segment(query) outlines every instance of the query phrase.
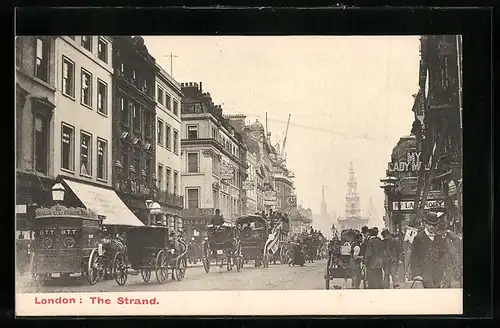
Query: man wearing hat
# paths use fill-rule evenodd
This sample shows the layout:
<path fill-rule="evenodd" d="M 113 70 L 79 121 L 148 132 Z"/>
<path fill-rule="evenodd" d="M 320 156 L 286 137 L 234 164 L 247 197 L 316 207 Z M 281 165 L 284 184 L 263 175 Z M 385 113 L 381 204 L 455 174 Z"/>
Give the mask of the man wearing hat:
<path fill-rule="evenodd" d="M 366 244 L 366 251 L 364 259 L 365 269 L 366 267 L 366 275 L 367 285 L 368 289 L 383 289 L 383 260 L 384 244 L 382 240 L 378 237 L 378 231 L 372 228 L 373 229 L 369 229 L 369 238 Z"/>
<path fill-rule="evenodd" d="M 440 221 L 436 212 L 428 212 L 423 219 L 424 229 L 417 234 L 414 238 L 411 249 L 410 262 L 410 266 L 413 279 L 421 278 L 424 288 L 439 288 L 441 282 L 443 278 L 443 259 L 446 253 L 446 245 L 444 240 L 440 234 L 436 234 L 438 225 Z"/>

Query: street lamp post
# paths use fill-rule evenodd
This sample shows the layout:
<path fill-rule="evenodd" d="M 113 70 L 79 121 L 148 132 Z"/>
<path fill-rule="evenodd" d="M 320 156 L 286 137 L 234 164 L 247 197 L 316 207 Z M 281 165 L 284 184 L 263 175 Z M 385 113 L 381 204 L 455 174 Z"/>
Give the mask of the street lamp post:
<path fill-rule="evenodd" d="M 60 183 L 56 183 L 52 188 L 52 197 L 54 202 L 56 202 L 56 204 L 59 204 L 63 202 L 64 200 L 65 190 L 64 186 Z"/>
<path fill-rule="evenodd" d="M 385 193 L 390 197 L 388 198 L 396 199 L 398 205 L 397 214 L 392 215 L 393 210 L 391 206 L 392 201 L 389 201 L 389 209 L 391 213 L 390 219 L 391 223 L 396 225 L 395 228 L 399 232 L 397 233 L 401 232 L 401 221 L 402 221 L 400 216 L 402 215 L 401 210 L 401 193 L 398 189 L 397 185 L 399 181 L 397 177 L 389 176 L 380 180 L 382 184 L 380 188 L 384 189 Z M 398 220 L 396 224 L 394 221 L 395 215 L 397 215 Z"/>

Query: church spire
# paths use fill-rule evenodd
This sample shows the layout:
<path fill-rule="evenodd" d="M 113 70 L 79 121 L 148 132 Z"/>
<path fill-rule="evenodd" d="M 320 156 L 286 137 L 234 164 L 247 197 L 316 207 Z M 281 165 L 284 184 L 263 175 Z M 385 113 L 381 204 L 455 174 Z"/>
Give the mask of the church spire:
<path fill-rule="evenodd" d="M 355 176 L 354 168 L 352 162 L 350 162 L 350 170 L 348 182 L 348 190 L 345 201 L 345 216 L 349 218 L 360 217 L 361 215 L 360 203 L 360 199 L 357 188 L 357 182 Z"/>

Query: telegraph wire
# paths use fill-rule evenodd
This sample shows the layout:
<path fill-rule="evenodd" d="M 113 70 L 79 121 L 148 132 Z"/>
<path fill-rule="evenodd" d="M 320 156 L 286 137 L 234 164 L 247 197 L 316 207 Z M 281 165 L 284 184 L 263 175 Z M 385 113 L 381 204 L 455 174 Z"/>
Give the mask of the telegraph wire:
<path fill-rule="evenodd" d="M 294 123 L 290 123 L 290 125 L 301 128 L 315 131 L 322 132 L 334 135 L 341 135 L 347 138 L 353 138 L 369 140 L 376 141 L 385 141 L 385 138 L 377 138 L 371 137 L 366 134 L 362 135 L 356 135 L 330 129 L 322 128 L 304 124 Z M 261 119 L 265 117 L 258 115 L 254 114 L 250 114 L 239 111 L 242 115 L 252 116 Z M 286 125 L 287 122 L 282 120 L 270 118 L 268 116 L 268 120 L 271 121 L 282 123 Z"/>

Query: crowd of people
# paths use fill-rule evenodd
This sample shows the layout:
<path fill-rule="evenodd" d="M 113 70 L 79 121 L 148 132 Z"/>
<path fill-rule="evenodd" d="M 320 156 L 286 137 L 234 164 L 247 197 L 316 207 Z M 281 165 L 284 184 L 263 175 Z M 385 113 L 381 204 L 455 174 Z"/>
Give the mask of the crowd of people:
<path fill-rule="evenodd" d="M 370 228 L 366 226 L 360 230 L 343 230 L 340 235 L 335 233 L 333 238 L 329 245 L 330 260 L 329 265 L 343 270 L 345 279 L 352 278 L 352 288 L 359 289 L 363 281 L 363 288 L 374 289 L 390 288 L 392 280 L 392 287 L 398 289 L 408 276 L 410 280 L 422 282 L 423 288 L 431 288 L 450 287 L 453 281 L 462 282 L 461 269 L 461 239 L 454 233 L 446 228 L 445 221 L 437 216 L 435 212 L 428 212 L 424 218 L 418 232 L 412 242 L 405 240 L 404 233 L 394 234 L 385 229 L 380 234 L 377 227 Z M 409 259 L 404 258 L 409 253 Z"/>

